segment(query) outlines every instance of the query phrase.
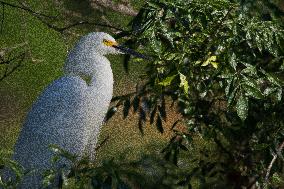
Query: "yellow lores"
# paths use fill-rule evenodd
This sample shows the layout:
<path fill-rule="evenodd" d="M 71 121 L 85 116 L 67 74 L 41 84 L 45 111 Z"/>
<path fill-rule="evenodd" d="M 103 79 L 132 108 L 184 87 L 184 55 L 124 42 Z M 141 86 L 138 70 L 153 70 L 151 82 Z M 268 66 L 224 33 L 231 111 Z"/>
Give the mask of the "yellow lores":
<path fill-rule="evenodd" d="M 103 42 L 106 46 L 112 46 L 110 47 L 117 46 L 118 46 L 118 43 L 117 42 L 104 39 Z"/>
<path fill-rule="evenodd" d="M 103 39 L 103 43 L 104 45 L 118 49 L 120 52 L 125 53 L 131 54 L 139 58 L 141 58 L 145 59 L 150 60 L 151 58 L 137 52 L 136 52 L 133 50 L 123 46 L 119 45 L 117 42 L 105 39 Z"/>

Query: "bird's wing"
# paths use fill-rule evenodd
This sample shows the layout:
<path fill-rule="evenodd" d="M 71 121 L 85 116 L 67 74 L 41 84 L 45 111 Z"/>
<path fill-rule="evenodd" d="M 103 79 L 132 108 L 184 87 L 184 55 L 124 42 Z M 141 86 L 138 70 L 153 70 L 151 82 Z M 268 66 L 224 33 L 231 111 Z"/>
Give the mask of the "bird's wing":
<path fill-rule="evenodd" d="M 33 105 L 27 116 L 18 141 L 16 146 L 22 147 L 23 143 L 38 142 L 44 142 L 51 144 L 58 144 L 62 147 L 74 153 L 78 153 L 85 144 L 86 146 L 87 138 L 85 130 L 86 116 L 84 112 L 87 105 L 86 96 L 89 93 L 86 93 L 88 86 L 84 80 L 77 76 L 64 76 L 55 81 L 46 88 Z"/>
<path fill-rule="evenodd" d="M 15 146 L 13 159 L 22 165 L 27 170 L 34 170 L 28 175 L 24 177 L 22 184 L 23 188 L 40 188 L 40 182 L 43 170 L 50 168 L 51 161 L 50 161 L 54 154 L 52 152 L 48 147 L 51 144 L 56 144 L 73 154 L 82 155 L 88 139 L 86 131 L 86 114 L 84 114 L 85 106 L 87 105 L 86 98 L 87 93 L 86 92 L 88 87 L 85 81 L 79 77 L 75 76 L 64 76 L 50 84 L 36 100 L 27 116 L 19 137 Z M 65 165 L 70 166 L 71 162 L 63 158 L 58 164 L 58 166 Z"/>

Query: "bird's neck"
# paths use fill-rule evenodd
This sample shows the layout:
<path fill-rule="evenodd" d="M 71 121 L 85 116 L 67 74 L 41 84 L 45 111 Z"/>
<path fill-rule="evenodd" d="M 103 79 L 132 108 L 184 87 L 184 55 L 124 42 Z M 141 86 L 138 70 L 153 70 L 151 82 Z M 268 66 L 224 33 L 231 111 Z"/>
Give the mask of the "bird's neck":
<path fill-rule="evenodd" d="M 96 64 L 94 67 L 94 69 L 91 76 L 89 85 L 91 88 L 95 88 L 95 91 L 102 93 L 103 91 L 107 91 L 112 93 L 113 87 L 113 75 L 110 63 L 104 56 L 105 60 L 103 64 Z"/>
<path fill-rule="evenodd" d="M 97 87 L 98 86 L 106 88 L 108 88 L 113 85 L 113 76 L 109 60 L 104 56 L 91 51 L 87 52 L 84 53 L 84 56 L 80 54 L 76 51 L 71 51 L 65 63 L 64 70 L 65 74 L 68 75 L 79 76 L 86 80 L 89 86 Z"/>

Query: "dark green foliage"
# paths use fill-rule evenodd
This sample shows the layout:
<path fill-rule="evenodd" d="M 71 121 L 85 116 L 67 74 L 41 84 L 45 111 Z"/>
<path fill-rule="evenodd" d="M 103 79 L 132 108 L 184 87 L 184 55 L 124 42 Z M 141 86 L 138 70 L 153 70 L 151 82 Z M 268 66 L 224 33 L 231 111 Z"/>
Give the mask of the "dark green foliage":
<path fill-rule="evenodd" d="M 185 179 L 185 172 L 180 170 L 172 164 L 160 158 L 157 154 L 149 156 L 143 156 L 140 160 L 127 162 L 123 159 L 126 157 L 121 157 L 114 159 L 105 160 L 99 166 L 85 157 L 81 158 L 72 155 L 60 148 L 52 145 L 52 149 L 55 153 L 57 161 L 64 159 L 73 162 L 73 166 L 70 168 L 61 168 L 63 169 L 54 168 L 47 170 L 46 169 L 44 182 L 45 186 L 51 186 L 54 182 L 54 178 L 59 176 L 62 180 L 58 184 L 58 188 L 108 188 L 117 189 L 140 188 L 175 188 L 179 185 L 178 183 L 179 179 Z M 53 163 L 57 163 L 54 160 Z"/>
<path fill-rule="evenodd" d="M 163 133 L 164 131 L 162 123 L 162 119 L 160 113 L 157 117 L 156 121 L 156 125 L 159 132 Z"/>
<path fill-rule="evenodd" d="M 135 113 L 138 109 L 139 107 L 140 100 L 138 96 L 135 96 L 132 103 L 133 103 L 133 108 Z"/>
<path fill-rule="evenodd" d="M 211 160 L 212 152 L 204 153 L 200 151 L 200 156 L 205 157 L 202 161 L 198 160 L 197 173 L 193 177 L 198 178 L 201 188 L 209 187 L 214 188 L 237 188 L 257 185 L 269 186 L 270 182 L 264 179 L 265 174 L 282 174 L 283 164 L 279 154 L 272 170 L 267 169 L 272 159 L 271 152 L 276 152 L 284 138 L 284 108 L 283 104 L 284 70 L 284 39 L 283 12 L 273 1 L 203 0 L 184 1 L 180 0 L 149 0 L 131 23 L 131 29 L 129 36 L 140 50 L 155 58 L 151 61 L 147 61 L 146 72 L 143 84 L 135 95 L 149 99 L 145 115 L 149 115 L 151 124 L 156 120 L 157 129 L 163 133 L 162 120 L 166 120 L 165 99 L 169 97 L 176 102 L 184 120 L 188 123 L 188 131 L 184 133 L 176 131 L 177 135 L 163 151 L 166 159 L 178 165 L 179 150 L 186 148 L 183 143 L 189 144 L 192 140 L 189 134 L 198 134 L 205 140 L 213 142 L 218 150 L 213 154 L 223 157 L 216 160 Z M 191 183 L 187 180 L 180 182 L 184 183 Z M 174 129 L 177 122 L 173 125 Z"/>
<path fill-rule="evenodd" d="M 11 152 L 8 152 L 0 150 L 0 188 L 16 188 L 21 181 L 21 180 L 25 174 L 26 175 L 28 173 L 25 173 L 23 167 L 13 160 L 12 160 L 8 157 L 11 156 Z M 13 179 L 12 177 L 7 178 L 5 176 L 4 178 L 4 173 L 8 174 L 7 173 L 8 169 L 9 170 L 11 174 L 9 175 L 14 175 Z M 4 171 L 5 169 L 5 173 Z"/>
<path fill-rule="evenodd" d="M 124 102 L 124 106 L 123 115 L 125 119 L 127 116 L 128 116 L 131 105 L 130 100 L 130 98 L 127 98 Z"/>
<path fill-rule="evenodd" d="M 117 111 L 117 107 L 113 107 L 109 109 L 106 115 L 105 121 L 108 121 Z"/>
<path fill-rule="evenodd" d="M 146 120 L 146 113 L 144 109 L 145 108 L 140 107 L 139 110 L 139 118 L 138 123 L 139 129 L 143 135 L 143 125 L 145 124 Z"/>

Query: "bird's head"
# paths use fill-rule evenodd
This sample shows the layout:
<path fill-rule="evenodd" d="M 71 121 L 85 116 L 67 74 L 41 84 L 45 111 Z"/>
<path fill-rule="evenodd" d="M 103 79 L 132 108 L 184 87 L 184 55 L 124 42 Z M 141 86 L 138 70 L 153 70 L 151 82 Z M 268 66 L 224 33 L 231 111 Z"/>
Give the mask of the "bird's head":
<path fill-rule="evenodd" d="M 114 38 L 110 35 L 106 33 L 102 32 L 95 32 L 88 34 L 86 37 L 87 41 L 88 39 L 90 40 L 89 43 L 96 52 L 97 53 L 102 55 L 111 54 L 117 54 L 122 53 L 116 49 L 115 46 L 118 46 L 118 44 Z"/>
<path fill-rule="evenodd" d="M 96 70 L 99 65 L 103 65 L 108 62 L 106 58 L 103 58 L 104 55 L 111 54 L 130 54 L 140 58 L 149 59 L 149 58 L 135 51 L 123 46 L 118 44 L 114 38 L 108 34 L 103 32 L 94 32 L 86 35 L 81 38 L 77 43 L 73 49 L 69 52 L 64 68 L 64 72 L 67 73 L 78 74 L 90 76 L 93 74 L 94 70 Z"/>
<path fill-rule="evenodd" d="M 89 34 L 88 34 L 85 39 L 88 43 L 88 44 L 92 44 L 92 48 L 95 48 L 96 53 L 98 53 L 102 55 L 111 54 L 130 54 L 137 57 L 147 59 L 149 58 L 137 52 L 122 45 L 119 45 L 114 38 L 110 35 L 106 33 L 102 32 L 94 32 Z"/>

